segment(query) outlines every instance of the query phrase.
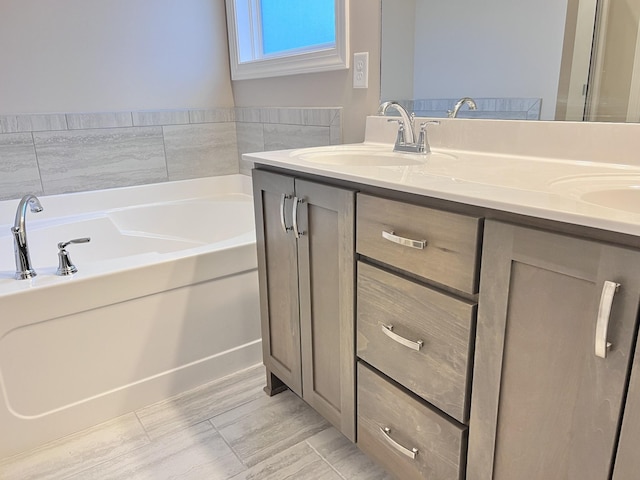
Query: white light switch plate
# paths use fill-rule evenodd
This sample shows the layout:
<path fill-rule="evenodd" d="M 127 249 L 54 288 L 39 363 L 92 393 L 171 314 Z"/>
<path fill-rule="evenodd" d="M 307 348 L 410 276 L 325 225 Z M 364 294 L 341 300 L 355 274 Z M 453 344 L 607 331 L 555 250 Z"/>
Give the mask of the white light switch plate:
<path fill-rule="evenodd" d="M 368 52 L 363 52 L 359 53 L 354 53 L 353 70 L 353 88 L 368 88 L 368 76 L 369 54 Z"/>

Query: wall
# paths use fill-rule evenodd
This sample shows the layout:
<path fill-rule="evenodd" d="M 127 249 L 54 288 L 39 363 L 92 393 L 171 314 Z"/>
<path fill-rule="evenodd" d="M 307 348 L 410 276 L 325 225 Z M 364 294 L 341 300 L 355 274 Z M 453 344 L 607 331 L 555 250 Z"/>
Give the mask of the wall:
<path fill-rule="evenodd" d="M 0 5 L 0 100 L 0 199 L 17 199 L 26 193 L 53 194 L 236 173 L 240 170 L 239 153 L 341 143 L 341 108 L 234 108 L 229 68 L 224 0 L 1 0 Z M 242 172 L 247 174 L 251 165 L 243 165 Z M 299 97 L 296 104 L 305 102 Z"/>
<path fill-rule="evenodd" d="M 224 0 L 1 0 L 0 5 L 0 58 L 0 114 L 71 112 L 101 112 L 128 110 L 216 107 L 233 107 L 233 100 L 228 62 Z"/>
<path fill-rule="evenodd" d="M 352 69 L 338 71 L 287 76 L 253 80 L 233 81 L 234 103 L 239 107 L 343 107 L 343 142 L 348 143 L 361 142 L 364 138 L 365 116 L 376 112 L 379 104 L 380 86 L 380 48 L 381 0 L 350 0 L 350 32 L 351 52 L 369 52 L 369 89 L 352 89 Z"/>
<path fill-rule="evenodd" d="M 600 101 L 597 107 L 597 114 L 592 118 L 596 121 L 625 122 L 627 118 L 627 112 L 633 72 L 636 42 L 632 40 L 637 38 L 640 21 L 640 4 L 634 0 L 609 1 L 609 15 L 605 47 L 603 55 L 603 66 L 600 87 Z"/>

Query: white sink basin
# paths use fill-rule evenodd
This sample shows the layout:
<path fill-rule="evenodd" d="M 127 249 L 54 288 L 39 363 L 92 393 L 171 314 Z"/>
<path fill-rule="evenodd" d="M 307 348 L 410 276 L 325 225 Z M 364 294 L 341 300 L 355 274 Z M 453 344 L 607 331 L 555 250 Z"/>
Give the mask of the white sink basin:
<path fill-rule="evenodd" d="M 640 214 L 640 174 L 611 174 L 609 175 L 587 175 L 570 178 L 559 179 L 551 183 L 551 189 L 558 191 L 562 191 L 585 202 L 619 210 Z"/>
<path fill-rule="evenodd" d="M 581 198 L 583 201 L 603 206 L 640 214 L 640 186 L 634 187 L 595 191 L 584 194 Z"/>
<path fill-rule="evenodd" d="M 398 166 L 421 165 L 437 159 L 444 160 L 454 160 L 455 156 L 447 154 L 433 152 L 425 155 L 409 153 L 393 152 L 389 146 L 361 145 L 337 145 L 332 146 L 295 150 L 289 156 L 314 164 L 341 166 Z"/>

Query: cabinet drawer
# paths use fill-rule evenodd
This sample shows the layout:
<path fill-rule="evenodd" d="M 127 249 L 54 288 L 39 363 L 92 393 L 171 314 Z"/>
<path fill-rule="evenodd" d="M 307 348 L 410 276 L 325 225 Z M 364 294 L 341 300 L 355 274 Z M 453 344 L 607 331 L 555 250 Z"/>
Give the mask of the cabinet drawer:
<path fill-rule="evenodd" d="M 357 435 L 359 448 L 373 458 L 386 469 L 400 479 L 460 480 L 464 473 L 467 429 L 447 420 L 442 416 L 387 381 L 359 362 L 358 367 L 358 416 Z M 411 458 L 412 449 L 418 449 L 415 458 Z M 384 434 L 384 429 L 389 429 L 388 434 Z"/>
<path fill-rule="evenodd" d="M 470 364 L 473 356 L 471 349 L 476 312 L 476 304 L 445 294 L 363 263 L 358 262 L 357 296 L 357 355 L 390 377 L 461 422 L 466 422 L 468 418 L 468 391 Z"/>
<path fill-rule="evenodd" d="M 452 213 L 362 194 L 357 195 L 357 252 L 363 255 L 468 293 L 475 294 L 478 289 L 478 258 L 481 218 Z M 403 238 L 427 242 L 423 249 L 396 243 L 391 239 L 383 237 L 383 231 L 388 238 L 390 234 Z"/>

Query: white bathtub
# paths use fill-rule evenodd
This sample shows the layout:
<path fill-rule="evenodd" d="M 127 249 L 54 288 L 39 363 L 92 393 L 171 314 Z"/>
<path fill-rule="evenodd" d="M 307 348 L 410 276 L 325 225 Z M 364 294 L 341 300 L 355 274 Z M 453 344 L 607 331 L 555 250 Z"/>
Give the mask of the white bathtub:
<path fill-rule="evenodd" d="M 30 280 L 14 280 L 15 264 L 10 230 L 18 201 L 0 201 L 0 459 L 141 407 L 260 362 L 261 349 L 254 221 L 249 177 L 238 175 L 227 176 L 73 194 L 39 197 L 44 210 L 39 213 L 27 212 L 27 232 L 32 264 L 38 275 Z M 57 243 L 80 237 L 91 237 L 91 243 L 71 245 L 67 248 L 79 272 L 69 277 L 57 277 Z"/>

